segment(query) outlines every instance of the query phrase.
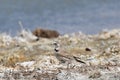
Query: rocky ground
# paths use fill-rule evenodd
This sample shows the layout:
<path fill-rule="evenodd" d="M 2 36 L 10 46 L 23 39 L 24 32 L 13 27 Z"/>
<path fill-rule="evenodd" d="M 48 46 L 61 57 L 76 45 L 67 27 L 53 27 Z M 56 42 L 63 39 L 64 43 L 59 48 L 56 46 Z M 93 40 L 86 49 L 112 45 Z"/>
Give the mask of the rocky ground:
<path fill-rule="evenodd" d="M 71 34 L 66 34 L 53 39 L 40 38 L 37 42 L 36 37 L 31 34 L 30 32 L 22 31 L 23 35 L 25 35 L 24 37 L 22 36 L 10 37 L 12 36 L 2 33 L 0 35 L 0 80 L 120 80 L 120 33 L 120 29 L 113 29 L 115 30 L 106 31 L 102 31 L 101 33 L 94 35 L 86 35 L 80 32 Z M 75 57 L 79 58 L 79 61 L 78 61 L 74 59 L 70 59 L 65 63 L 60 63 L 60 62 L 55 55 L 55 50 L 54 52 L 55 45 L 54 47 L 53 43 L 56 42 L 61 45 L 60 46 L 60 50 L 59 54 L 66 55 L 70 57 L 76 56 Z"/>

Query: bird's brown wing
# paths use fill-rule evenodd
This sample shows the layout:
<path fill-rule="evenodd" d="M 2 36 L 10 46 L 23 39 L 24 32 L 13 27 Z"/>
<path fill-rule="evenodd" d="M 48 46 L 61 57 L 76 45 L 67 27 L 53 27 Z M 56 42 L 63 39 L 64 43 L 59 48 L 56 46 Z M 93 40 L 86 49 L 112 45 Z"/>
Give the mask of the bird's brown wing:
<path fill-rule="evenodd" d="M 70 60 L 71 58 L 65 55 L 57 54 L 56 55 L 57 59 L 63 63 L 65 63 L 65 62 Z"/>

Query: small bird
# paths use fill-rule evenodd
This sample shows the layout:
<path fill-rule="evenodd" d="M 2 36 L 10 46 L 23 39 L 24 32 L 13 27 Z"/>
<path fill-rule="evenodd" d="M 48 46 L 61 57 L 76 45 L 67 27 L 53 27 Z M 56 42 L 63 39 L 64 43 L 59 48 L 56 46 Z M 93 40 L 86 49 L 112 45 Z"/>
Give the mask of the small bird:
<path fill-rule="evenodd" d="M 56 42 L 53 43 L 55 47 L 54 49 L 55 53 L 55 57 L 61 62 L 59 63 L 67 63 L 65 62 L 70 60 L 70 58 L 69 57 L 64 55 L 60 54 L 60 44 L 59 44 Z"/>
<path fill-rule="evenodd" d="M 53 43 L 55 47 L 54 49 L 56 58 L 61 62 L 59 63 L 64 63 L 68 62 L 70 64 L 72 59 L 73 60 L 74 60 L 80 63 L 86 64 L 85 63 L 85 62 L 80 60 L 80 58 L 79 57 L 66 55 L 64 54 L 63 56 L 60 52 L 60 44 L 56 42 Z"/>

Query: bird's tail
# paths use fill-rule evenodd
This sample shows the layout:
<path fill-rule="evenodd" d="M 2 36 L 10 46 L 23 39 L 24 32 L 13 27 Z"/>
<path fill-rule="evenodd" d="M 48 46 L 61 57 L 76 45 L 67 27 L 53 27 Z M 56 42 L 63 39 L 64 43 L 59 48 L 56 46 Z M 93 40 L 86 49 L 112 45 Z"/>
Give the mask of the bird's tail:
<path fill-rule="evenodd" d="M 86 64 L 84 61 L 80 60 L 80 58 L 75 56 L 72 57 L 76 60 L 76 61 L 81 63 Z"/>

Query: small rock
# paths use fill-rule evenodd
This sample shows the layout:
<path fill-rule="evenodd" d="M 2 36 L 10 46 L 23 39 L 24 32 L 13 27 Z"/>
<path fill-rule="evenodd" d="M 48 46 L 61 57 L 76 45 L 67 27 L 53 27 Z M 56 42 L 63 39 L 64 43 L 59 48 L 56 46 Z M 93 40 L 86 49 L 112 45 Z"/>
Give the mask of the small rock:
<path fill-rule="evenodd" d="M 85 48 L 85 51 L 91 51 L 91 49 L 89 48 Z"/>

